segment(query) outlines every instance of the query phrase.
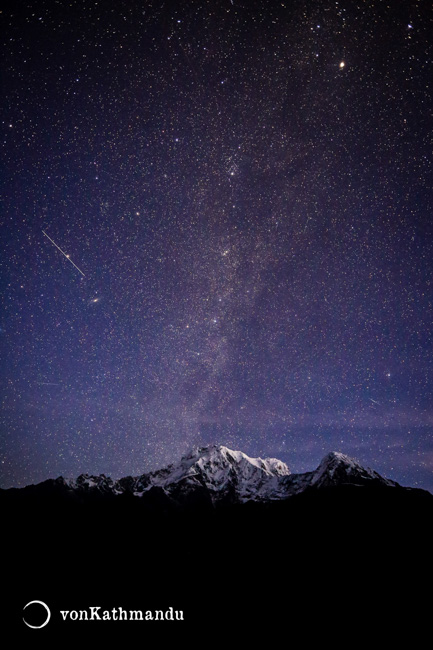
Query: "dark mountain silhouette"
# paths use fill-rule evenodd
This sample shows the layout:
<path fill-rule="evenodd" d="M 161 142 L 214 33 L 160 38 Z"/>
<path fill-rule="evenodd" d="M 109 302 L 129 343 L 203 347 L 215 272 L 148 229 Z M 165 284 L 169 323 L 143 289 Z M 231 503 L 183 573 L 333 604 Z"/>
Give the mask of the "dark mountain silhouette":
<path fill-rule="evenodd" d="M 185 611 L 186 621 L 182 629 L 190 633 L 222 627 L 251 632 L 250 625 L 275 626 L 279 631 L 286 621 L 288 636 L 311 638 L 313 618 L 315 627 L 331 625 L 352 634 L 372 629 L 392 617 L 393 630 L 414 614 L 422 621 L 428 604 L 420 585 L 428 578 L 433 496 L 427 491 L 403 487 L 339 453 L 329 453 L 315 471 L 293 475 L 285 464 L 275 459 L 255 459 L 218 445 L 194 450 L 175 464 L 155 472 L 115 481 L 107 477 L 83 475 L 74 481 L 59 478 L 21 489 L 2 490 L 0 496 L 5 542 L 4 558 L 10 593 L 26 602 L 37 597 L 65 609 L 101 605 L 141 607 L 177 607 Z M 60 630 L 78 631 L 78 627 L 57 621 Z"/>

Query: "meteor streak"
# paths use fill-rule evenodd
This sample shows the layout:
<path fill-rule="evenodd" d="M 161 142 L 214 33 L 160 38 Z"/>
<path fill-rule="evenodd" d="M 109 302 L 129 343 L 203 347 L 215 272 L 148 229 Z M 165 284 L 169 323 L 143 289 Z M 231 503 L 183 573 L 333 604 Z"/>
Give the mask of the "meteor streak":
<path fill-rule="evenodd" d="M 85 275 L 79 268 L 61 248 L 52 240 L 44 230 L 42 230 L 43 233 L 58 250 L 65 256 L 67 260 L 71 262 L 76 269 L 80 272 L 83 277 L 85 277 Z"/>

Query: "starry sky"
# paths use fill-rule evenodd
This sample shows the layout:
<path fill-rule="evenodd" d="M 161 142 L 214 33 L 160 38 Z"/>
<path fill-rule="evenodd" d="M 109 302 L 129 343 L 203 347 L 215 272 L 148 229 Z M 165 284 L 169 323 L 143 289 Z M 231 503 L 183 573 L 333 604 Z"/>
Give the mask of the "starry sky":
<path fill-rule="evenodd" d="M 432 131 L 433 12 L 430 1 L 330 0 L 25 0 L 6 3 L 0 16 L 2 40 L 2 195 L 0 283 L 3 300 L 0 321 L 2 411 L 0 437 L 1 487 L 21 486 L 61 475 L 75 477 L 84 472 L 118 477 L 159 468 L 199 445 L 222 444 L 254 456 L 281 458 L 294 471 L 313 470 L 328 451 L 339 450 L 403 484 L 433 489 L 433 314 Z"/>

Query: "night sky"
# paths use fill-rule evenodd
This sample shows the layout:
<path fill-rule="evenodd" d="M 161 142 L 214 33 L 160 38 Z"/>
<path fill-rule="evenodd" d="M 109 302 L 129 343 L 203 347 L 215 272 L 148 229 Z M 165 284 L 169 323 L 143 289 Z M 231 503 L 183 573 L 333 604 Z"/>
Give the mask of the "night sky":
<path fill-rule="evenodd" d="M 1 310 L 0 325 L 2 410 L 0 448 L 1 487 L 21 486 L 61 475 L 73 478 L 84 472 L 113 476 L 137 475 L 175 461 L 194 446 L 216 443 L 256 456 L 281 458 L 294 471 L 313 470 L 328 451 L 339 450 L 403 484 L 433 489 L 433 286 L 433 140 L 433 12 L 430 1 L 197 0 L 159 1 L 26 0 L 11 3 L 0 15 L 2 47 L 2 133 Z"/>

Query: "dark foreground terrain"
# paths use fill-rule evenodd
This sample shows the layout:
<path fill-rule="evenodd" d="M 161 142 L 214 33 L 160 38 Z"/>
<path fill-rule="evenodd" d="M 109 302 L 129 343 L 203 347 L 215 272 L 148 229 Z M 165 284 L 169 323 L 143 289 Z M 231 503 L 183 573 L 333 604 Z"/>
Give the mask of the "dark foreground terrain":
<path fill-rule="evenodd" d="M 431 623 L 431 543 L 433 496 L 425 491 L 345 486 L 304 493 L 285 501 L 264 504 L 252 503 L 215 506 L 199 501 L 175 508 L 165 502 L 158 491 L 144 499 L 125 494 L 117 497 L 96 495 L 81 499 L 44 491 L 2 491 L 4 626 L 8 625 L 16 638 L 24 636 L 28 645 L 39 639 L 47 647 L 60 647 L 71 640 L 86 647 L 91 639 L 114 647 L 138 642 L 143 648 L 150 643 L 187 642 L 203 647 L 241 643 L 285 644 L 327 642 L 340 646 L 389 644 L 394 639 L 415 641 Z M 63 620 L 60 611 L 90 611 L 90 607 L 100 607 L 99 615 L 108 610 L 112 619 L 122 610 L 183 611 L 184 621 Z M 43 629 L 32 630 L 22 622 L 23 607 L 34 599 L 48 604 L 52 618 Z M 27 621 L 39 625 L 47 616 L 42 606 L 35 605 L 26 611 Z"/>

